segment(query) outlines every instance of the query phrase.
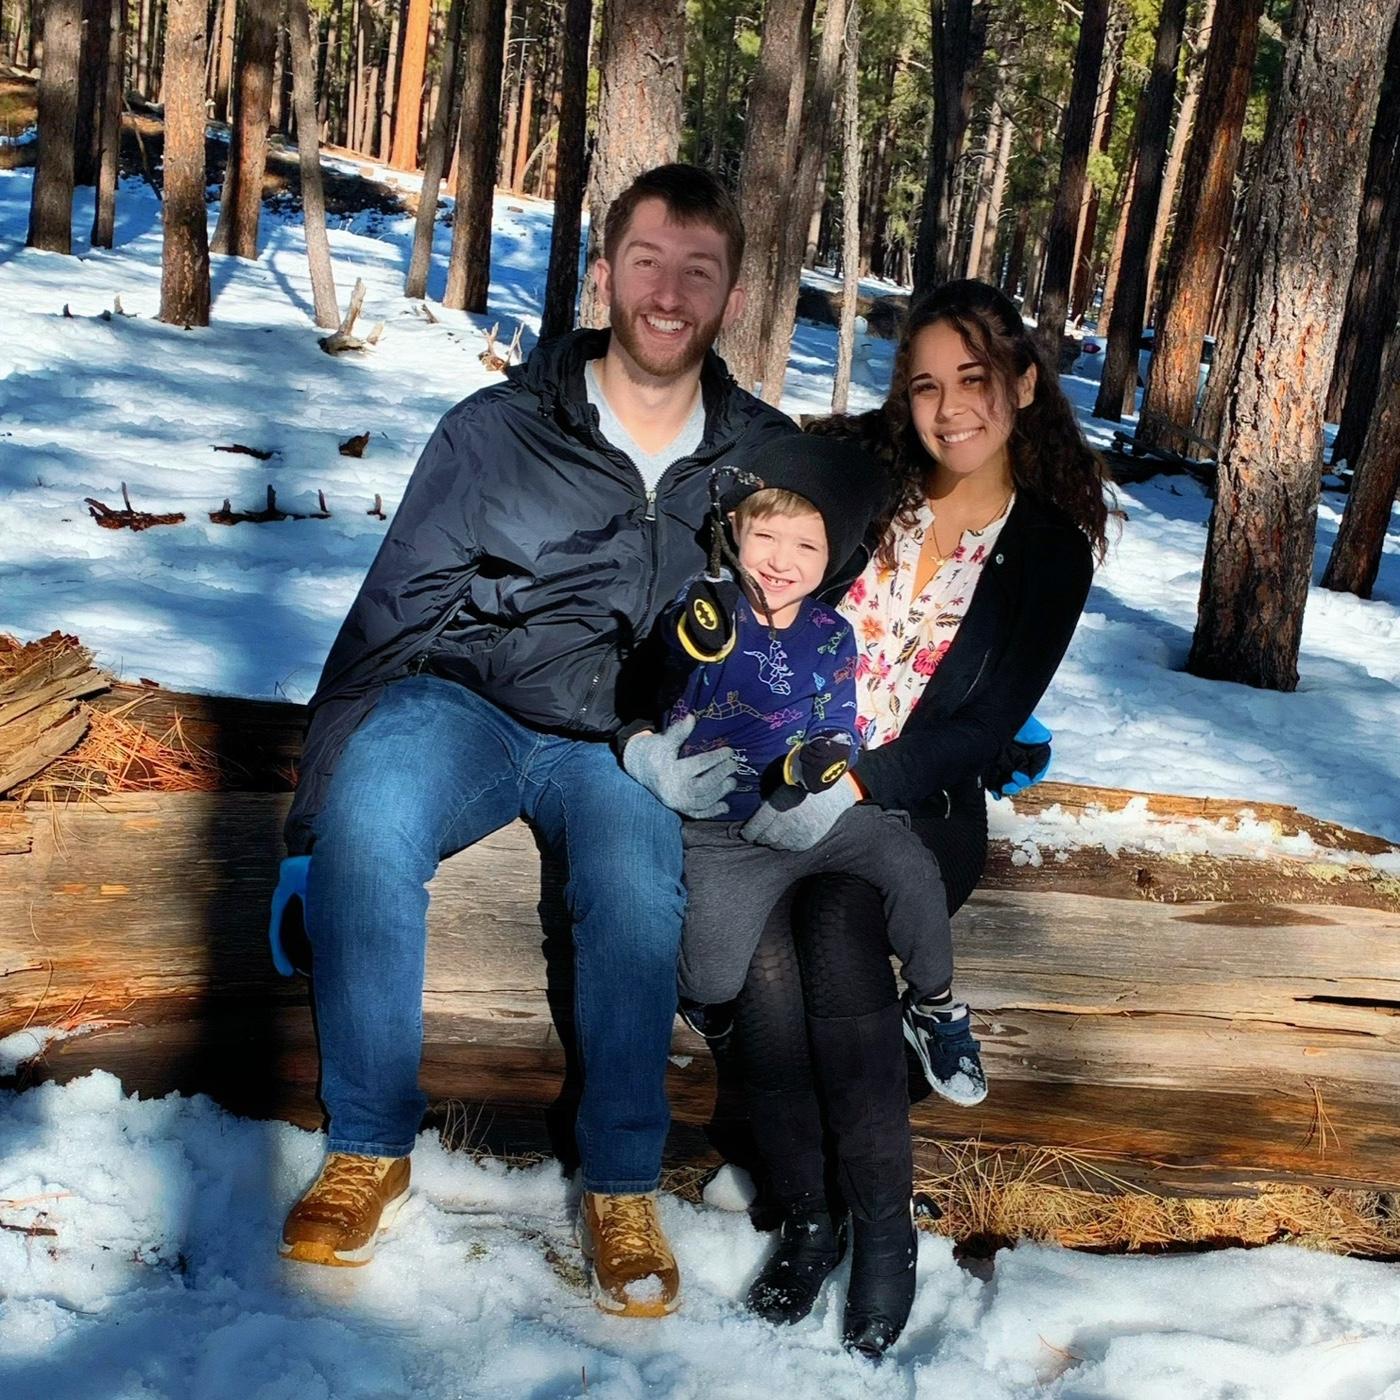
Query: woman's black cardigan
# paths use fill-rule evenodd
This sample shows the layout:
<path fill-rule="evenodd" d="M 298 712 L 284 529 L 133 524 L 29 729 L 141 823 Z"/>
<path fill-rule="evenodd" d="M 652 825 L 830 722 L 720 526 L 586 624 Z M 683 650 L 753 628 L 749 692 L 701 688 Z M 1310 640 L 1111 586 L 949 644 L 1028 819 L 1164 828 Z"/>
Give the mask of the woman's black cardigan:
<path fill-rule="evenodd" d="M 906 810 L 915 816 L 945 816 L 959 799 L 974 791 L 1044 694 L 1067 649 L 1086 600 L 1093 573 L 1092 549 L 1083 531 L 1059 508 L 1024 487 L 1018 493 L 953 641 L 898 738 L 861 756 L 854 772 L 871 799 L 883 807 Z M 840 598 L 868 561 L 872 544 L 868 542 L 822 593 L 830 602 Z"/>

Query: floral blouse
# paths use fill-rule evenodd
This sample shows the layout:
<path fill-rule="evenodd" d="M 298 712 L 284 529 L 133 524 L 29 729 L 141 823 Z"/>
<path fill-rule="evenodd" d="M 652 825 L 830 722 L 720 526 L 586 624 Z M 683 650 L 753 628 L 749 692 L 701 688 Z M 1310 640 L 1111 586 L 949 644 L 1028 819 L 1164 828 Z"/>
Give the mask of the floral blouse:
<path fill-rule="evenodd" d="M 897 738 L 910 713 L 916 708 L 927 684 L 950 647 L 971 600 L 985 562 L 991 552 L 1014 503 L 1014 495 L 1000 515 L 980 531 L 966 530 L 954 550 L 918 595 L 913 592 L 923 543 L 934 522 L 934 512 L 925 500 L 912 527 L 897 530 L 894 567 L 873 557 L 847 592 L 838 609 L 854 630 L 857 649 L 857 724 L 863 747 L 873 750 Z"/>

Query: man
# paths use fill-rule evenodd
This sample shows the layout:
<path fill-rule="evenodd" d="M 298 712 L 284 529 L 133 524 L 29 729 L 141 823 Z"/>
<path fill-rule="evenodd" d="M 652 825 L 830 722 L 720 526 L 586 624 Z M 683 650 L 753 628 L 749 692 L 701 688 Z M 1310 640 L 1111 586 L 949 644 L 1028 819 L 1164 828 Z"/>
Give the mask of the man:
<path fill-rule="evenodd" d="M 684 811 L 707 812 L 734 781 L 732 756 L 677 757 L 682 735 L 627 737 L 625 772 L 609 743 L 644 712 L 628 705 L 629 669 L 658 611 L 705 561 L 701 545 L 711 469 L 795 425 L 735 386 L 710 346 L 741 309 L 742 228 L 733 200 L 707 172 L 672 164 L 643 174 L 611 207 L 595 275 L 612 331 L 577 331 L 537 348 L 527 363 L 449 411 L 424 450 L 391 527 L 333 647 L 314 698 L 299 788 L 286 828 L 289 850 L 312 853 L 306 887 L 329 1143 L 324 1167 L 283 1228 L 286 1257 L 325 1264 L 362 1264 L 408 1192 L 409 1156 L 426 1102 L 419 1088 L 427 885 L 439 862 L 523 814 L 567 861 L 575 946 L 576 1022 L 585 1083 L 576 1121 L 584 1191 L 579 1228 L 600 1307 L 629 1315 L 661 1315 L 677 1306 L 679 1275 L 656 1215 L 655 1194 L 669 1115 L 663 1084 L 675 1005 L 676 959 L 684 902 L 679 818 L 655 794 Z M 636 690 L 649 699 L 655 676 L 643 675 Z"/>

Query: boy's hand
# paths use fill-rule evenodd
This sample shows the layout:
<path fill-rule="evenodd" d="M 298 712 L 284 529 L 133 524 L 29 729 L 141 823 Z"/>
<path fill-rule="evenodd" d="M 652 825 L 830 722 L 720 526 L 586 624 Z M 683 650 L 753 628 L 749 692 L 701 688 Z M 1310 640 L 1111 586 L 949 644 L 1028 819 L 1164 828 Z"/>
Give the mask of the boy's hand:
<path fill-rule="evenodd" d="M 725 569 L 720 579 L 702 575 L 691 582 L 682 596 L 677 623 L 677 640 L 684 651 L 695 660 L 706 663 L 722 660 L 732 649 L 736 641 L 735 612 L 740 596 L 740 587 Z"/>
<path fill-rule="evenodd" d="M 789 752 L 783 766 L 783 778 L 785 783 L 809 793 L 821 792 L 837 783 L 850 768 L 854 751 L 850 735 L 844 731 L 831 731 L 817 734 Z"/>
<path fill-rule="evenodd" d="M 797 805 L 786 809 L 780 808 L 771 799 L 764 802 L 743 827 L 740 834 L 745 840 L 780 850 L 801 851 L 809 849 L 826 836 L 842 814 L 859 800 L 859 791 L 851 777 L 843 775 L 834 785 L 822 791 L 810 793 Z"/>
<path fill-rule="evenodd" d="M 680 756 L 680 749 L 695 727 L 696 716 L 691 714 L 676 722 L 660 734 L 649 732 L 637 733 L 623 747 L 622 763 L 626 772 L 650 791 L 665 805 L 684 816 L 696 819 L 711 819 L 725 816 L 727 808 L 723 799 L 736 788 L 738 763 L 732 748 L 726 747 L 684 757 Z"/>

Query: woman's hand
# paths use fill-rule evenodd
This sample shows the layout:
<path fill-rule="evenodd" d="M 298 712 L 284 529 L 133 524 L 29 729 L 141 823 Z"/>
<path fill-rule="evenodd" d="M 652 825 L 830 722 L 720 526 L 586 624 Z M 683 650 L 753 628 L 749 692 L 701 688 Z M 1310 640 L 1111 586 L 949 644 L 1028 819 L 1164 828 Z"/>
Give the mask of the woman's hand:
<path fill-rule="evenodd" d="M 827 835 L 843 813 L 861 800 L 862 792 L 848 772 L 833 786 L 821 792 L 809 793 L 794 807 L 783 809 L 766 800 L 742 828 L 741 835 L 745 840 L 780 850 L 801 851 L 811 848 Z"/>
<path fill-rule="evenodd" d="M 724 799 L 737 785 L 737 759 L 729 746 L 697 754 L 681 757 L 680 749 L 695 727 L 697 717 L 692 714 L 674 723 L 661 734 L 648 731 L 636 734 L 625 743 L 622 756 L 623 769 L 668 807 L 682 815 L 697 819 L 710 819 L 725 816 L 727 809 Z"/>

